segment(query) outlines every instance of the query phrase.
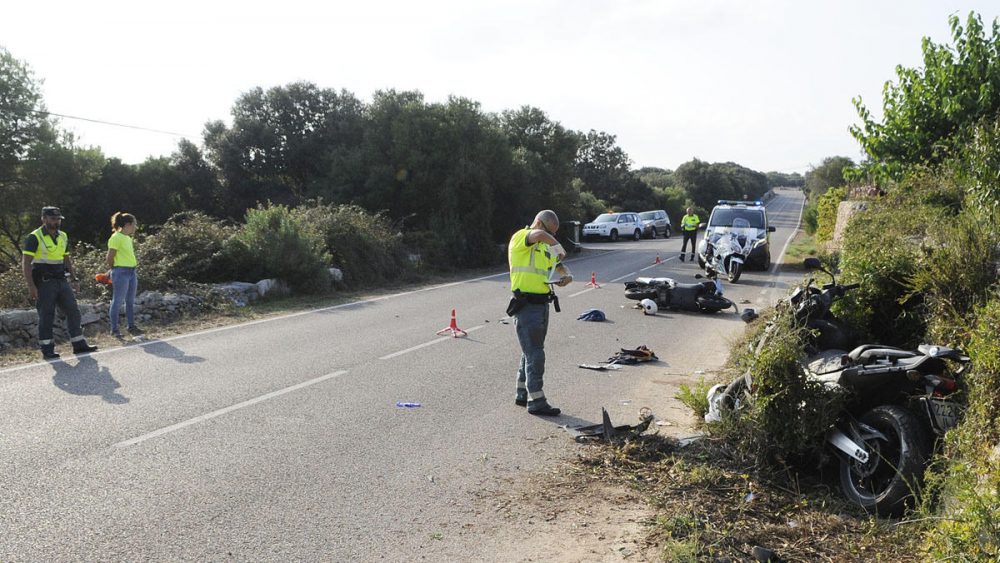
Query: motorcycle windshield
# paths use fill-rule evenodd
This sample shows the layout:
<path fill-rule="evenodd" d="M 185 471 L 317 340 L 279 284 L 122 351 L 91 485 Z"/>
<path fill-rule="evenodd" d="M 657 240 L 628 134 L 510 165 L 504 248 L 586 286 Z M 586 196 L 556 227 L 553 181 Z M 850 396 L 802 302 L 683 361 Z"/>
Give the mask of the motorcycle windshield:
<path fill-rule="evenodd" d="M 733 253 L 746 254 L 751 250 L 757 235 L 756 229 L 752 228 L 748 220 L 740 217 L 734 219 L 732 225 L 728 230 L 732 238 Z"/>

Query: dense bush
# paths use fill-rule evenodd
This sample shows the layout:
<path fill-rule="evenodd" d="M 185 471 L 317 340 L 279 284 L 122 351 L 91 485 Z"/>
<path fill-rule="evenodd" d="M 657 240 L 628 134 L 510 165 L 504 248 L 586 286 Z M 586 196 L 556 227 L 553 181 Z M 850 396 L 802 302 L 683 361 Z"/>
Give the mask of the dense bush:
<path fill-rule="evenodd" d="M 839 188 L 831 188 L 821 195 L 817 201 L 816 212 L 815 227 L 814 231 L 816 240 L 819 243 L 831 240 L 833 235 L 837 220 L 839 205 L 847 196 L 847 187 L 841 187 Z"/>
<path fill-rule="evenodd" d="M 368 283 L 377 283 L 395 279 L 407 279 L 413 271 L 407 252 L 403 245 L 402 236 L 385 214 L 373 214 L 358 206 L 349 205 L 333 206 L 315 202 L 292 210 L 294 218 L 309 229 L 315 229 L 323 239 L 325 246 L 331 257 L 332 265 L 341 269 L 344 274 L 344 283 L 354 287 Z"/>
<path fill-rule="evenodd" d="M 314 226 L 302 224 L 291 209 L 282 205 L 261 205 L 247 211 L 245 225 L 228 240 L 223 252 L 234 266 L 239 280 L 254 282 L 266 278 L 275 278 L 285 281 L 292 290 L 313 293 L 328 290 L 330 282 L 328 270 L 330 257 L 321 234 Z"/>
<path fill-rule="evenodd" d="M 743 409 L 738 417 L 726 417 L 715 431 L 728 438 L 734 448 L 748 458 L 757 460 L 774 459 L 801 462 L 825 459 L 823 434 L 835 421 L 843 405 L 843 395 L 807 378 L 799 363 L 806 331 L 794 325 L 791 308 L 783 303 L 755 322 L 744 339 L 733 349 L 736 366 L 741 373 L 749 372 L 753 385 L 752 400 Z M 760 346 L 760 338 L 766 338 L 766 345 Z"/>
<path fill-rule="evenodd" d="M 137 238 L 135 244 L 138 260 L 140 281 L 144 289 L 164 289 L 173 288 L 185 282 L 201 282 L 206 283 L 228 281 L 236 278 L 235 266 L 224 252 L 227 241 L 236 231 L 236 227 L 197 211 L 190 211 L 176 214 L 149 236 Z"/>

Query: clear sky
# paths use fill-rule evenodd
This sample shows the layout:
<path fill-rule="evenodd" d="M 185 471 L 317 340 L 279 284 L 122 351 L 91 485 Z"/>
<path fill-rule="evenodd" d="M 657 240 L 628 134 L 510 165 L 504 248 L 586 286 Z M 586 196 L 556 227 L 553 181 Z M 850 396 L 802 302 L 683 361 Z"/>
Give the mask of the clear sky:
<path fill-rule="evenodd" d="M 240 94 L 256 86 L 267 88 L 302 80 L 324 87 L 349 90 L 366 102 L 380 89 L 420 90 L 431 103 L 456 95 L 476 100 L 490 113 L 532 104 L 569 129 L 603 131 L 614 134 L 635 165 L 673 168 L 694 157 L 711 162 L 731 161 L 762 171 L 804 172 L 829 156 L 862 157 L 847 128 L 858 120 L 850 98 L 860 95 L 879 116 L 883 83 L 894 78 L 895 65 L 921 66 L 920 38 L 927 36 L 939 43 L 949 41 L 948 15 L 979 12 L 988 26 L 1000 13 L 998 1 L 904 0 L 785 0 L 494 1 L 289 0 L 115 1 L 61 2 L 34 0 L 5 3 L 0 18 L 0 44 L 34 70 L 50 112 L 180 133 L 200 145 L 203 125 L 210 120 L 229 120 L 231 106 Z M 80 144 L 100 146 L 106 155 L 132 163 L 175 151 L 178 136 L 63 119 L 62 126 L 77 133 Z"/>

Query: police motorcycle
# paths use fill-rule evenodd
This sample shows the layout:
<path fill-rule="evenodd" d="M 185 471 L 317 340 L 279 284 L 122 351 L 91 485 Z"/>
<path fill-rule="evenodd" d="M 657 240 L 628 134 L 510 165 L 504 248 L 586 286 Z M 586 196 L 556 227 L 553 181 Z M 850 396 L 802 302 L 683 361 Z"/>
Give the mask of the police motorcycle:
<path fill-rule="evenodd" d="M 735 218 L 731 227 L 724 230 L 708 234 L 708 240 L 706 244 L 705 256 L 699 260 L 707 272 L 711 270 L 725 274 L 730 282 L 737 283 L 757 239 L 752 231 L 749 221 L 743 218 Z"/>
<path fill-rule="evenodd" d="M 963 408 L 955 399 L 959 378 L 970 358 L 950 347 L 922 344 L 915 351 L 874 344 L 864 344 L 847 351 L 849 338 L 845 327 L 830 311 L 831 305 L 860 284 L 841 285 L 814 257 L 804 261 L 807 269 L 827 272 L 832 282 L 816 288 L 812 277 L 792 293 L 787 302 L 793 307 L 795 324 L 809 328 L 815 335 L 806 346 L 807 357 L 802 364 L 807 376 L 833 390 L 847 391 L 846 409 L 824 436 L 827 444 L 838 458 L 841 490 L 848 500 L 873 513 L 889 516 L 900 515 L 920 482 L 935 439 L 957 425 Z M 716 385 L 708 392 L 709 412 L 704 416 L 707 423 L 720 420 L 723 411 L 737 413 L 753 400 L 753 383 L 748 372 L 727 386 Z M 764 350 L 774 325 L 766 327 L 754 350 L 756 354 Z"/>
<path fill-rule="evenodd" d="M 665 277 L 652 278 L 648 277 L 640 277 L 633 281 L 625 283 L 625 295 L 627 299 L 639 301 L 650 299 L 660 308 L 708 313 L 715 313 L 731 307 L 738 311 L 736 304 L 724 296 L 717 273 L 713 272 L 706 276 L 696 275 L 697 279 L 708 278 L 701 282 L 688 284 L 676 282 L 674 279 Z"/>

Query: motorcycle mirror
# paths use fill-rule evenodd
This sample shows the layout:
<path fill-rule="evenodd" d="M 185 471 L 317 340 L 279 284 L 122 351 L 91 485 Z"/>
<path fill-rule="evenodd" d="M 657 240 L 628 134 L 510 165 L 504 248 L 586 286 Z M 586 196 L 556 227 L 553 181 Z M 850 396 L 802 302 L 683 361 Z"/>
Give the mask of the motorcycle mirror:
<path fill-rule="evenodd" d="M 818 269 L 822 270 L 822 265 L 818 258 L 810 257 L 804 260 L 803 265 L 807 270 L 811 270 Z"/>

